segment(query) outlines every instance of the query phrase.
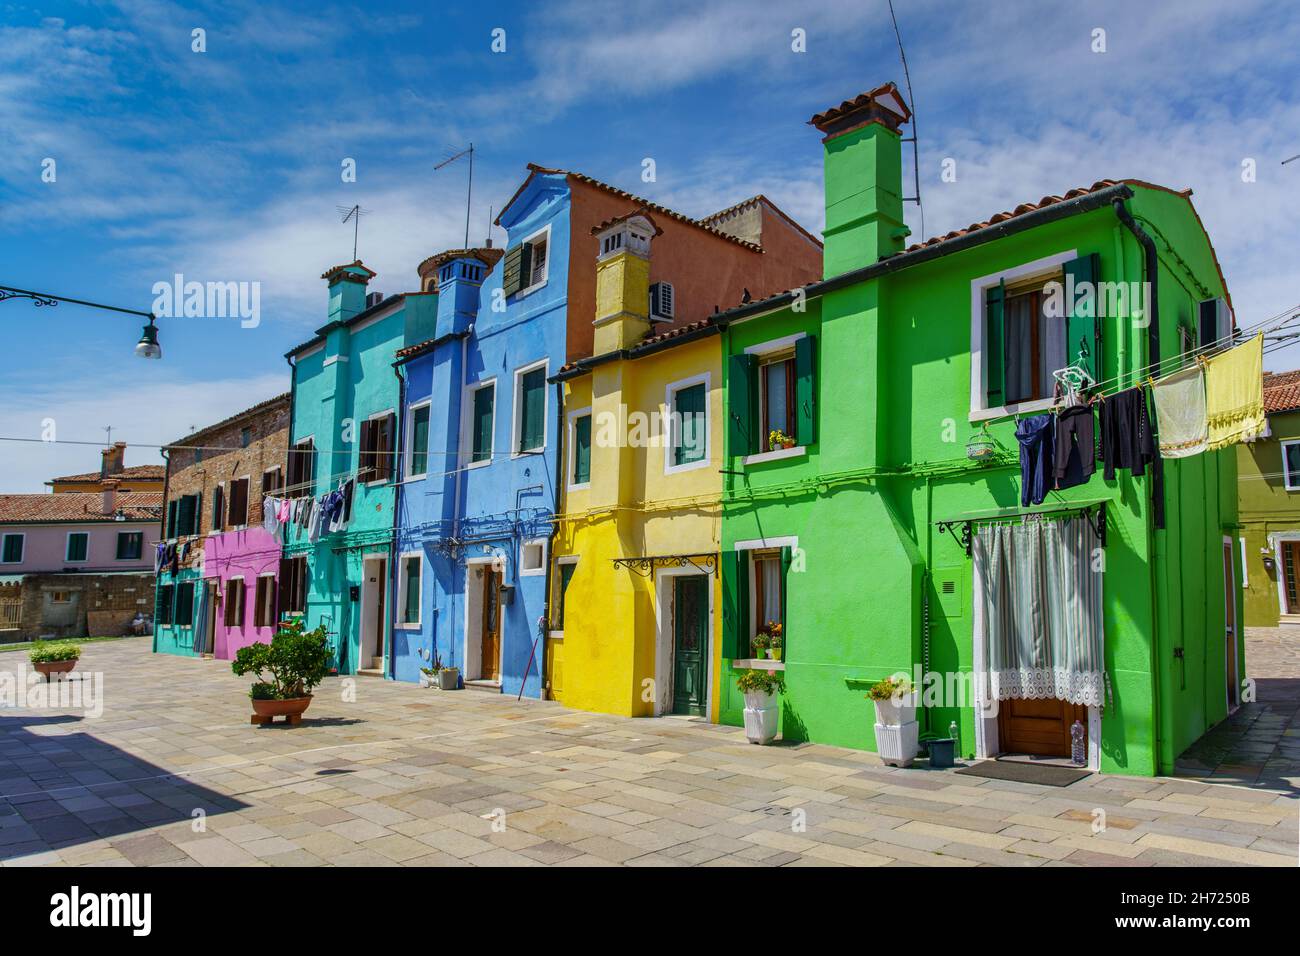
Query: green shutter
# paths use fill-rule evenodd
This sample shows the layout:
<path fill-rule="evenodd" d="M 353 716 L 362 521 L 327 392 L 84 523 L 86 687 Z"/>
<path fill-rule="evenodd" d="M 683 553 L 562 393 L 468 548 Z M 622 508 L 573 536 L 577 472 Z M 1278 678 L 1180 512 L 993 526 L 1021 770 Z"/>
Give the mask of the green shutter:
<path fill-rule="evenodd" d="M 986 346 L 984 356 L 986 366 L 987 406 L 994 409 L 1004 403 L 1005 387 L 1005 373 L 1006 363 L 1004 325 L 1005 281 L 996 286 L 988 289 L 986 296 Z"/>
<path fill-rule="evenodd" d="M 521 283 L 521 267 L 523 248 L 521 244 L 507 250 L 503 263 L 503 294 L 507 297 L 516 293 L 523 287 Z"/>
<path fill-rule="evenodd" d="M 167 538 L 176 538 L 178 511 L 178 500 L 173 500 L 168 503 L 166 534 Z"/>
<path fill-rule="evenodd" d="M 707 394 L 703 382 L 674 392 L 674 411 L 677 417 L 677 440 L 673 450 L 673 464 L 678 466 L 700 461 L 705 457 L 707 438 L 706 400 Z"/>
<path fill-rule="evenodd" d="M 404 623 L 416 623 L 420 618 L 421 581 L 420 568 L 420 558 L 416 557 L 406 558 L 405 609 Z"/>
<path fill-rule="evenodd" d="M 584 484 L 590 482 L 591 456 L 591 436 L 592 418 L 589 414 L 575 419 L 574 434 L 574 460 L 572 484 Z"/>
<path fill-rule="evenodd" d="M 87 552 L 87 533 L 73 533 L 68 536 L 66 560 L 71 561 L 82 561 L 86 560 Z M 119 553 L 118 558 L 122 557 Z"/>
<path fill-rule="evenodd" d="M 544 444 L 545 416 L 545 368 L 537 368 L 524 374 L 521 383 L 521 422 L 520 443 L 517 451 L 522 452 L 541 448 Z"/>
<path fill-rule="evenodd" d="M 781 578 L 780 583 L 781 619 L 783 641 L 788 637 L 787 621 L 791 620 L 787 602 L 788 584 L 788 577 L 793 555 L 791 547 L 783 546 L 780 553 Z"/>
<path fill-rule="evenodd" d="M 473 406 L 472 447 L 471 462 L 477 462 L 490 459 L 492 454 L 492 432 L 494 393 L 494 386 L 490 385 L 477 389 L 474 393 Z"/>
<path fill-rule="evenodd" d="M 723 634 L 724 640 L 722 652 L 724 657 L 731 660 L 749 656 L 748 627 L 749 595 L 749 551 L 741 550 L 724 553 L 722 557 L 724 604 Z"/>
<path fill-rule="evenodd" d="M 815 371 L 816 338 L 810 334 L 796 341 L 795 356 L 796 385 L 795 390 L 796 407 L 795 414 L 795 439 L 798 446 L 807 446 L 816 442 L 816 394 Z"/>
<path fill-rule="evenodd" d="M 1096 296 L 1099 273 L 1099 255 L 1093 252 L 1065 263 L 1064 270 L 1066 289 L 1071 289 L 1071 277 L 1076 290 L 1086 283 L 1093 293 L 1085 302 L 1077 304 L 1078 295 L 1068 303 L 1069 311 L 1067 322 L 1067 364 L 1073 364 L 1082 358 L 1082 353 L 1086 348 L 1087 356 L 1082 362 L 1096 382 L 1101 380 L 1099 325 L 1097 317 Z"/>
<path fill-rule="evenodd" d="M 737 354 L 730 357 L 726 399 L 728 422 L 728 454 L 732 456 L 742 456 L 755 453 L 759 448 L 758 433 L 761 425 L 757 422 L 756 379 L 756 361 L 753 355 Z"/>
<path fill-rule="evenodd" d="M 564 627 L 567 589 L 577 566 L 577 562 L 567 562 L 559 565 L 560 571 L 559 592 L 559 602 L 558 629 L 562 631 Z"/>
<path fill-rule="evenodd" d="M 411 464 L 411 474 L 419 475 L 427 473 L 429 427 L 431 406 L 426 405 L 414 410 L 412 417 L 412 428 L 411 441 L 412 445 Z"/>
<path fill-rule="evenodd" d="M 177 530 L 179 537 L 195 534 L 195 522 L 197 498 L 193 495 L 187 495 L 181 498 L 178 516 L 178 526 Z"/>
<path fill-rule="evenodd" d="M 520 290 L 525 289 L 533 284 L 533 244 L 526 242 L 521 245 L 520 268 Z"/>

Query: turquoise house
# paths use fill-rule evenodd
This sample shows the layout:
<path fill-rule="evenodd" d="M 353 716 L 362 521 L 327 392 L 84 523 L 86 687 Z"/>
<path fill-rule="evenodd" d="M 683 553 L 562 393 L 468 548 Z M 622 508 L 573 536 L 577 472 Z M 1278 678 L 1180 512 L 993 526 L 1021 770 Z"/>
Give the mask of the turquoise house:
<path fill-rule="evenodd" d="M 292 371 L 292 411 L 286 494 L 302 500 L 307 510 L 340 490 L 347 505 L 337 521 L 312 529 L 290 522 L 280 574 L 281 611 L 303 615 L 309 629 L 323 624 L 335 649 L 335 664 L 340 674 L 368 673 L 385 676 L 389 670 L 392 610 L 394 503 L 397 477 L 398 413 L 402 403 L 400 380 L 393 367 L 396 351 L 432 336 L 437 312 L 436 291 L 387 295 L 366 291 L 375 274 L 358 261 L 333 268 L 322 274 L 329 290 L 328 321 L 313 338 L 285 354 Z"/>

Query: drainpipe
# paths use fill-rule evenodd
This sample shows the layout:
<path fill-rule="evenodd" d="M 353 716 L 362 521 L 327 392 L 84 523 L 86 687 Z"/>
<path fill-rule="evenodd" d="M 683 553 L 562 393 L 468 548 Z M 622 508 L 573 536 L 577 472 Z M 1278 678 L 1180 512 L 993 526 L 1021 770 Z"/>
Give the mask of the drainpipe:
<path fill-rule="evenodd" d="M 550 626 L 552 622 L 551 614 L 553 591 L 554 544 L 558 534 L 558 523 L 556 519 L 564 485 L 567 428 L 564 416 L 563 382 L 555 382 L 557 418 L 557 433 L 555 470 L 555 502 L 557 507 L 553 511 L 547 551 L 547 560 L 545 576 L 545 596 L 543 606 L 543 622 L 541 638 L 542 650 L 538 663 L 539 677 L 544 694 L 549 692 L 546 686 L 548 675 L 545 665 Z"/>
<path fill-rule="evenodd" d="M 170 472 L 170 449 L 165 447 L 160 452 L 165 461 L 164 484 L 162 506 L 160 522 L 160 543 L 166 540 L 166 529 Z M 158 617 L 158 572 L 155 572 L 155 603 L 153 607 L 153 650 L 156 654 L 158 648 L 158 630 L 159 626 Z"/>
<path fill-rule="evenodd" d="M 388 631 L 388 653 L 385 657 L 386 676 L 390 679 L 395 679 L 395 656 L 392 652 L 395 633 L 394 623 L 399 612 L 396 603 L 398 572 L 396 565 L 398 536 L 400 525 L 399 518 L 403 489 L 399 468 L 404 447 L 405 400 L 406 382 L 398 363 L 393 363 L 393 370 L 399 385 L 399 397 L 395 417 L 396 440 L 392 452 L 394 458 L 390 468 L 390 480 L 394 480 L 393 534 L 389 543 L 388 580 L 387 584 L 388 598 L 386 604 L 388 620 L 384 623 Z M 423 589 L 423 576 L 421 572 L 421 589 Z"/>
<path fill-rule="evenodd" d="M 1135 237 L 1144 250 L 1144 278 L 1150 291 L 1147 304 L 1148 322 L 1148 353 L 1146 362 L 1149 376 L 1157 373 L 1160 358 L 1158 292 L 1158 254 L 1154 240 L 1139 225 L 1128 210 L 1122 199 L 1117 197 L 1112 203 L 1119 220 Z M 1152 636 L 1151 644 L 1153 715 L 1153 752 L 1154 772 L 1159 775 L 1163 768 L 1163 738 L 1162 675 L 1159 652 L 1160 637 L 1158 580 L 1155 559 L 1148 562 L 1151 592 Z M 1162 460 L 1158 455 L 1153 465 L 1153 481 L 1149 484 L 1152 498 L 1163 495 Z M 1163 528 L 1163 500 L 1154 505 L 1156 528 Z M 1149 527 L 1148 537 L 1153 555 L 1156 549 L 1156 536 Z M 1158 445 L 1157 421 L 1152 416 L 1151 425 L 1153 437 Z M 1138 360 L 1134 357 L 1134 368 Z"/>

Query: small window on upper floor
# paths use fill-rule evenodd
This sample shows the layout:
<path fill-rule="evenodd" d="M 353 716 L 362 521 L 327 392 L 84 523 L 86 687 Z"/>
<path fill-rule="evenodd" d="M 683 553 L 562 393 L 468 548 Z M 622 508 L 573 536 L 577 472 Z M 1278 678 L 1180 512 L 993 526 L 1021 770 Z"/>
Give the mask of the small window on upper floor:
<path fill-rule="evenodd" d="M 1280 443 L 1282 456 L 1284 487 L 1289 491 L 1300 491 L 1300 440 L 1295 441 L 1285 441 Z"/>
<path fill-rule="evenodd" d="M 248 447 L 252 439 L 252 432 L 251 428 L 242 428 L 240 435 L 240 445 L 245 448 Z"/>
<path fill-rule="evenodd" d="M 549 227 L 536 233 L 523 242 L 507 250 L 503 266 L 503 294 L 509 296 L 528 292 L 546 284 L 549 270 Z"/>

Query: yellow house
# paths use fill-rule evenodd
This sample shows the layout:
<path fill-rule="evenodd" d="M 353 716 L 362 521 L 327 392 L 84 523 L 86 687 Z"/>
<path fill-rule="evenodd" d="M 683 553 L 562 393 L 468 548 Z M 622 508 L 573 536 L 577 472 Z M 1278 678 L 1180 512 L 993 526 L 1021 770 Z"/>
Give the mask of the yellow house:
<path fill-rule="evenodd" d="M 652 312 L 670 312 L 661 298 L 672 292 L 649 284 L 651 245 L 662 232 L 644 208 L 594 228 L 598 244 L 594 356 L 564 366 L 555 377 L 562 389 L 565 424 L 560 509 L 552 553 L 552 618 L 547 650 L 551 695 L 576 708 L 632 716 L 680 713 L 718 720 L 722 599 L 718 559 L 723 436 L 720 341 L 707 319 L 657 334 Z"/>

